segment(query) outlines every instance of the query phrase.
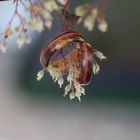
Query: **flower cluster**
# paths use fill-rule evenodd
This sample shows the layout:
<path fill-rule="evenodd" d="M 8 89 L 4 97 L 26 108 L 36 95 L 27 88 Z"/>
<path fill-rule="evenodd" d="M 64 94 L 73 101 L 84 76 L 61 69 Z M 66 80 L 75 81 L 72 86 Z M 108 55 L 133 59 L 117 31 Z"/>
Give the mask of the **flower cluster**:
<path fill-rule="evenodd" d="M 81 95 L 85 95 L 85 91 L 84 84 L 80 84 L 78 80 L 77 82 L 77 78 L 79 74 L 78 73 L 77 67 L 76 66 L 80 64 L 74 62 L 78 62 L 76 60 L 73 62 L 71 57 L 71 60 L 69 63 L 70 63 L 69 67 L 67 67 L 67 69 L 64 74 L 64 71 L 62 67 L 62 65 L 58 67 L 55 67 L 55 65 L 50 63 L 47 68 L 46 68 L 42 70 L 37 73 L 37 80 L 39 81 L 44 77 L 44 73 L 46 69 L 47 70 L 54 81 L 56 83 L 57 81 L 58 85 L 59 83 L 60 89 L 64 83 L 64 78 L 66 74 L 67 71 L 67 77 L 66 79 L 68 83 L 65 87 L 64 97 L 68 95 L 69 95 L 69 96 L 71 100 L 77 98 L 78 98 L 79 101 L 81 101 Z M 100 69 L 99 65 L 97 63 L 94 58 L 93 62 L 93 65 L 92 70 L 94 74 L 98 74 L 98 73 Z M 95 51 L 94 53 L 96 56 L 97 57 L 101 60 L 106 59 L 106 57 L 99 51 Z M 68 58 L 65 58 L 65 61 L 67 61 L 66 59 Z M 57 62 L 56 62 L 54 63 L 59 63 Z M 72 58 L 73 56 L 71 55 Z M 77 57 L 76 59 L 78 59 Z M 62 63 L 64 63 L 63 61 Z M 68 66 L 68 63 L 67 64 Z"/>
<path fill-rule="evenodd" d="M 42 0 L 41 1 L 35 0 L 34 1 L 30 0 L 25 1 L 19 0 L 14 0 L 13 4 L 15 4 L 15 10 L 12 17 L 11 18 L 4 31 L 1 33 L 0 34 L 3 38 L 3 42 L 2 40 L 0 44 L 0 49 L 1 49 L 3 53 L 5 53 L 8 47 L 7 39 L 16 34 L 17 34 L 17 44 L 19 49 L 23 47 L 25 43 L 26 44 L 30 44 L 32 39 L 31 38 L 29 31 L 31 29 L 36 31 L 39 32 L 43 31 L 44 27 L 51 29 L 53 20 L 53 15 L 52 15 L 54 11 L 59 10 L 59 6 L 57 2 L 58 1 L 52 0 L 46 0 L 48 1 Z M 21 14 L 19 9 L 23 7 L 26 13 L 27 12 L 29 14 L 30 18 L 28 19 L 26 18 Z M 12 24 L 15 19 L 18 19 L 19 21 L 19 25 L 12 25 Z M 64 1 L 59 1 L 63 4 L 64 4 Z"/>
<path fill-rule="evenodd" d="M 75 8 L 75 14 L 81 16 L 80 22 L 79 23 L 83 22 L 84 27 L 89 31 L 90 31 L 94 30 L 94 26 L 97 20 L 98 24 L 98 29 L 102 32 L 106 32 L 108 27 L 108 26 L 107 22 L 105 18 L 104 11 L 106 7 L 107 3 L 108 5 L 108 0 L 101 0 L 103 1 L 99 3 L 98 1 L 100 0 L 95 0 L 93 4 L 89 4 L 79 5 Z"/>

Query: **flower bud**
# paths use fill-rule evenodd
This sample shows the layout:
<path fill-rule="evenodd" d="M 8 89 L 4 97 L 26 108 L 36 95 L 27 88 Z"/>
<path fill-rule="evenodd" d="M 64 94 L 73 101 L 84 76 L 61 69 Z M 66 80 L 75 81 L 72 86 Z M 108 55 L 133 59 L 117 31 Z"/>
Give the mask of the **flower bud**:
<path fill-rule="evenodd" d="M 86 12 L 86 11 L 83 5 L 78 5 L 80 6 L 77 6 L 75 10 L 75 14 L 82 17 L 85 16 Z"/>
<path fill-rule="evenodd" d="M 60 87 L 61 88 L 64 82 L 64 79 L 61 77 L 58 81 L 58 83 Z"/>
<path fill-rule="evenodd" d="M 52 25 L 52 21 L 50 20 L 46 20 L 45 22 L 45 26 L 49 29 L 51 29 Z"/>
<path fill-rule="evenodd" d="M 97 19 L 96 18 L 98 14 L 98 9 L 96 8 L 94 8 L 91 13 L 93 19 Z"/>
<path fill-rule="evenodd" d="M 5 36 L 8 37 L 13 35 L 13 32 L 11 28 L 7 28 L 5 31 Z"/>
<path fill-rule="evenodd" d="M 43 21 L 41 19 L 33 18 L 31 22 L 32 23 L 29 23 L 31 28 L 35 29 L 37 32 L 41 32 L 44 28 Z"/>
<path fill-rule="evenodd" d="M 26 44 L 30 44 L 31 43 L 31 39 L 30 35 L 26 35 L 25 38 L 25 42 Z"/>
<path fill-rule="evenodd" d="M 4 54 L 5 52 L 6 54 L 6 51 L 8 47 L 6 43 L 5 42 L 0 44 L 0 48 Z"/>
<path fill-rule="evenodd" d="M 98 73 L 100 69 L 99 65 L 97 64 L 93 64 L 93 72 L 94 74 L 98 74 Z"/>
<path fill-rule="evenodd" d="M 98 29 L 102 32 L 106 32 L 107 31 L 108 25 L 106 21 L 104 20 L 102 20 L 98 25 Z"/>
<path fill-rule="evenodd" d="M 86 17 L 84 21 L 84 27 L 87 28 L 88 31 L 92 31 L 94 27 L 95 20 L 93 19 L 91 15 L 90 15 Z"/>
<path fill-rule="evenodd" d="M 44 70 L 42 70 L 37 73 L 37 78 L 36 78 L 39 82 L 44 76 Z"/>
<path fill-rule="evenodd" d="M 98 51 L 95 52 L 96 57 L 97 57 L 101 60 L 105 59 L 106 61 L 106 58 L 103 54 L 102 52 Z"/>
<path fill-rule="evenodd" d="M 67 92 L 67 93 L 71 91 L 71 85 L 70 84 L 65 87 L 65 92 Z"/>
<path fill-rule="evenodd" d="M 76 91 L 75 94 L 76 97 L 80 97 L 81 95 L 82 94 L 78 91 Z"/>
<path fill-rule="evenodd" d="M 19 49 L 23 46 L 24 42 L 24 40 L 21 34 L 19 34 L 17 40 L 17 42 Z"/>
<path fill-rule="evenodd" d="M 69 94 L 70 100 L 71 100 L 75 98 L 75 93 L 73 91 Z"/>
<path fill-rule="evenodd" d="M 80 87 L 79 91 L 80 93 L 85 95 L 85 89 L 82 87 Z"/>
<path fill-rule="evenodd" d="M 76 91 L 75 94 L 75 95 L 78 99 L 80 103 L 81 101 L 81 93 L 78 91 Z"/>
<path fill-rule="evenodd" d="M 77 82 L 75 82 L 74 85 L 76 90 L 80 89 L 81 85 Z"/>

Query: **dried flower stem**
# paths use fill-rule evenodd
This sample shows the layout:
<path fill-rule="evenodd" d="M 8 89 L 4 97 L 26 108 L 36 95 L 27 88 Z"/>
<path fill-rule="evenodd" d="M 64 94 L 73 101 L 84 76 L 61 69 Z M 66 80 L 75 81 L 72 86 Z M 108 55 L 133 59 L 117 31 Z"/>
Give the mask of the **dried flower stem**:
<path fill-rule="evenodd" d="M 21 4 L 22 4 L 25 9 L 27 9 L 27 7 L 23 1 L 21 0 L 19 0 Z"/>
<path fill-rule="evenodd" d="M 66 4 L 64 6 L 64 30 L 63 28 L 64 32 L 67 31 L 66 16 L 66 12 L 70 3 L 70 0 L 67 0 Z"/>

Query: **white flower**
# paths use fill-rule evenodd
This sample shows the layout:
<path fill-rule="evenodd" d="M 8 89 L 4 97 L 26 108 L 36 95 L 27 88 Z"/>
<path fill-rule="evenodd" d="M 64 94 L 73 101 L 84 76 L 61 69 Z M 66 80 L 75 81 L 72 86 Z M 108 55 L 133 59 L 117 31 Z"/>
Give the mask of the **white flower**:
<path fill-rule="evenodd" d="M 13 30 L 11 28 L 7 28 L 6 30 L 5 28 L 5 36 L 7 36 L 8 37 L 13 35 Z"/>
<path fill-rule="evenodd" d="M 82 87 L 80 87 L 79 92 L 84 95 L 85 95 L 85 89 Z"/>
<path fill-rule="evenodd" d="M 92 9 L 92 10 L 91 14 L 94 19 L 97 17 L 98 13 L 98 9 L 96 8 Z"/>
<path fill-rule="evenodd" d="M 77 6 L 75 10 L 75 14 L 82 17 L 85 16 L 86 12 L 86 11 L 83 5 L 78 5 L 80 6 Z"/>
<path fill-rule="evenodd" d="M 75 82 L 74 85 L 76 90 L 80 89 L 81 85 L 77 82 Z"/>
<path fill-rule="evenodd" d="M 45 26 L 49 29 L 51 29 L 52 25 L 52 21 L 50 20 L 46 20 L 45 22 Z"/>
<path fill-rule="evenodd" d="M 0 48 L 3 53 L 6 53 L 6 51 L 8 47 L 6 43 L 5 42 L 0 44 Z"/>
<path fill-rule="evenodd" d="M 34 29 L 38 32 L 41 32 L 44 28 L 43 21 L 42 20 L 38 18 L 37 20 L 37 18 L 33 18 L 30 24 L 30 27 Z"/>
<path fill-rule="evenodd" d="M 50 71 L 50 76 L 51 74 L 52 78 L 54 81 L 55 82 L 59 80 L 61 76 L 61 71 L 60 71 L 56 69 L 52 69 L 52 71 Z"/>
<path fill-rule="evenodd" d="M 37 73 L 37 78 L 36 78 L 39 82 L 44 76 L 44 70 L 42 70 Z"/>
<path fill-rule="evenodd" d="M 71 85 L 70 84 L 66 86 L 65 89 L 65 93 L 67 93 L 71 91 Z"/>
<path fill-rule="evenodd" d="M 80 103 L 81 101 L 81 93 L 78 91 L 76 91 L 75 94 L 75 95 L 78 99 Z"/>
<path fill-rule="evenodd" d="M 94 27 L 95 20 L 93 19 L 91 15 L 89 16 L 87 16 L 84 21 L 84 27 L 87 28 L 88 31 L 92 31 Z"/>
<path fill-rule="evenodd" d="M 102 32 L 106 32 L 107 31 L 108 25 L 106 21 L 104 20 L 102 20 L 98 25 L 98 29 Z"/>
<path fill-rule="evenodd" d="M 75 98 L 75 93 L 73 91 L 69 94 L 70 100 L 71 100 Z"/>
<path fill-rule="evenodd" d="M 75 94 L 76 97 L 80 97 L 81 95 L 82 94 L 78 91 L 76 91 Z"/>
<path fill-rule="evenodd" d="M 94 74 L 98 74 L 98 73 L 100 69 L 99 65 L 96 63 L 97 64 L 93 64 L 93 72 Z"/>
<path fill-rule="evenodd" d="M 86 17 L 84 21 L 84 27 L 87 28 L 88 31 L 92 31 L 94 29 L 94 25 L 96 20 L 96 18 L 98 14 L 98 9 L 96 8 L 94 8 L 89 16 Z"/>
<path fill-rule="evenodd" d="M 61 88 L 64 82 L 64 79 L 61 77 L 58 81 L 58 83 L 60 87 Z"/>
<path fill-rule="evenodd" d="M 51 66 L 53 65 L 49 65 L 47 68 L 48 71 L 52 77 L 52 78 L 54 81 L 55 82 L 59 80 L 62 74 L 61 75 L 61 71 L 53 67 Z"/>
<path fill-rule="evenodd" d="M 103 54 L 102 52 L 98 51 L 95 52 L 96 57 L 97 57 L 101 60 L 105 59 L 106 60 L 107 59 Z"/>
<path fill-rule="evenodd" d="M 17 42 L 19 49 L 23 47 L 24 43 L 24 38 L 23 40 L 22 34 L 19 34 L 17 38 Z"/>
<path fill-rule="evenodd" d="M 74 72 L 71 70 L 69 70 L 69 73 L 67 77 L 67 81 L 72 81 L 74 78 Z"/>
<path fill-rule="evenodd" d="M 25 38 L 25 42 L 26 44 L 30 44 L 31 43 L 31 39 L 30 35 L 26 35 Z"/>

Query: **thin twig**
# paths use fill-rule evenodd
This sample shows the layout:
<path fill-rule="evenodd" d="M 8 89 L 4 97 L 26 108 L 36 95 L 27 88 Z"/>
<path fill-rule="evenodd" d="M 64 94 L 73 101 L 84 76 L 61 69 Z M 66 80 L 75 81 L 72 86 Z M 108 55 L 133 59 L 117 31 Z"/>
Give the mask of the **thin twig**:
<path fill-rule="evenodd" d="M 65 28 L 67 28 L 66 21 L 66 10 L 67 10 L 70 3 L 70 0 L 67 0 L 66 4 L 64 6 L 64 31 L 68 30 Z"/>
<path fill-rule="evenodd" d="M 15 10 L 13 14 L 13 15 L 9 21 L 8 25 L 6 26 L 11 26 L 11 24 L 14 18 L 18 12 L 18 0 L 17 0 L 13 2 L 16 2 Z"/>
<path fill-rule="evenodd" d="M 27 7 L 23 1 L 21 0 L 19 0 L 21 4 L 22 4 L 25 9 L 27 9 Z"/>

